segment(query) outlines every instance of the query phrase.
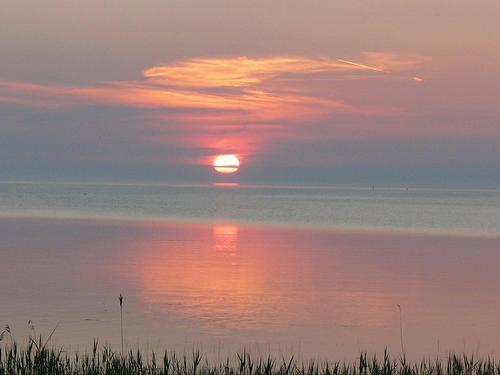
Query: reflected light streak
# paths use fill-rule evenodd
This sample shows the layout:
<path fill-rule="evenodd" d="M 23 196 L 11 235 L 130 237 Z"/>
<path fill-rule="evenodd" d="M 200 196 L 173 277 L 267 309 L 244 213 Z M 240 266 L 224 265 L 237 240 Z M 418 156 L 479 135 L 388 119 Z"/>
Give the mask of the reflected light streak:
<path fill-rule="evenodd" d="M 234 225 L 213 225 L 213 232 L 214 250 L 224 252 L 231 253 L 235 253 L 237 249 L 238 231 L 238 227 Z"/>
<path fill-rule="evenodd" d="M 212 184 L 214 185 L 212 186 L 219 187 L 223 187 L 221 188 L 228 187 L 236 187 L 240 186 L 240 184 L 236 182 L 216 182 Z"/>
<path fill-rule="evenodd" d="M 211 227 L 179 227 L 179 232 L 192 242 L 171 240 L 177 234 L 171 233 L 153 241 L 145 241 L 137 251 L 137 258 L 129 263 L 138 266 L 137 270 L 130 271 L 139 275 L 141 291 L 145 304 L 161 312 L 178 314 L 181 318 L 200 322 L 206 332 L 223 333 L 227 329 L 258 329 L 270 325 L 278 330 L 285 329 L 291 324 L 320 326 L 330 319 L 341 325 L 367 325 L 373 327 L 387 325 L 392 318 L 391 313 L 393 308 L 391 299 L 400 294 L 400 288 L 384 277 L 379 277 L 378 283 L 370 282 L 370 278 L 376 278 L 376 268 L 358 263 L 357 258 L 349 256 L 349 249 L 357 250 L 348 239 L 338 246 L 327 245 L 328 253 L 311 251 L 315 246 L 310 240 L 292 231 L 273 229 L 251 229 L 234 225 L 217 224 Z M 312 313 L 309 309 L 319 303 L 323 308 Z M 406 284 L 404 293 L 411 298 L 413 293 Z M 321 246 L 326 237 L 320 235 L 316 246 Z"/>

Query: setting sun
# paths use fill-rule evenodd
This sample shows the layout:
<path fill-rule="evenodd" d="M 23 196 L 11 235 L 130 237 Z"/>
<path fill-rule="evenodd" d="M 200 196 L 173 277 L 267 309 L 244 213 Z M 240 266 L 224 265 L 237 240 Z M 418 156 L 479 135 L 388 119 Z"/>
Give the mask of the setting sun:
<path fill-rule="evenodd" d="M 236 155 L 232 154 L 226 154 L 224 155 L 218 155 L 215 159 L 213 163 L 214 168 L 216 172 L 227 174 L 233 173 L 238 171 L 240 164 L 239 160 Z"/>

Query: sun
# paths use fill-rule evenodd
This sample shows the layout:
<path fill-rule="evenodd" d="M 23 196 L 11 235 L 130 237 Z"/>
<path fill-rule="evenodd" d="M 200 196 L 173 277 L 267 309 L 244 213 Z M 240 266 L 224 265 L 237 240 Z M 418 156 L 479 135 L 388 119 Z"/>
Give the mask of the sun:
<path fill-rule="evenodd" d="M 213 162 L 213 166 L 216 172 L 227 174 L 233 173 L 238 171 L 240 164 L 239 160 L 237 156 L 233 154 L 225 154 L 221 155 L 218 155 Z"/>

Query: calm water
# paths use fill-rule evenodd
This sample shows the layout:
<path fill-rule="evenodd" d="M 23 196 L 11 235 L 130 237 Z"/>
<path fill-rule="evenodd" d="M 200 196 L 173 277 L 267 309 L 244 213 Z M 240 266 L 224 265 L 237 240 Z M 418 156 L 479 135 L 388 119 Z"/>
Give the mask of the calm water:
<path fill-rule="evenodd" d="M 235 222 L 243 224 L 248 223 L 335 228 L 401 230 L 407 231 L 482 234 L 500 234 L 500 190 L 490 191 L 404 189 L 357 189 L 341 188 L 243 187 L 199 186 L 63 184 L 30 184 L 0 183 L 0 211 L 3 216 L 53 216 L 183 220 Z"/>
<path fill-rule="evenodd" d="M 0 184 L 0 325 L 8 324 L 19 341 L 29 335 L 28 320 L 33 320 L 37 332 L 48 334 L 59 323 L 53 341 L 71 351 L 89 348 L 95 336 L 119 349 L 119 310 L 117 296 L 121 291 L 125 296 L 125 340 L 128 348 L 191 350 L 194 346 L 215 357 L 247 347 L 251 351 L 350 359 L 362 350 L 381 352 L 386 346 L 394 353 L 400 352 L 398 303 L 403 309 L 404 344 L 409 356 L 444 355 L 449 349 L 500 355 L 500 272 L 500 192 L 488 191 L 375 190 L 331 189 L 110 185 Z"/>

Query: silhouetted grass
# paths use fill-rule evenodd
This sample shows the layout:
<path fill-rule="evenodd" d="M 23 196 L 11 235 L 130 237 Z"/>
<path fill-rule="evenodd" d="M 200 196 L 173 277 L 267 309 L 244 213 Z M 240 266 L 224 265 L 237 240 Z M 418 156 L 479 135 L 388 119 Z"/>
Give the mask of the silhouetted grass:
<path fill-rule="evenodd" d="M 320 362 L 316 361 L 298 362 L 294 358 L 277 360 L 271 357 L 263 358 L 256 358 L 246 353 L 237 354 L 233 360 L 229 359 L 218 363 L 213 363 L 203 358 L 202 354 L 196 351 L 189 355 L 178 356 L 174 353 L 165 353 L 160 358 L 153 354 L 148 361 L 140 351 L 133 352 L 123 355 L 106 347 L 99 347 L 96 342 L 91 353 L 70 355 L 59 349 L 48 348 L 41 338 L 21 347 L 12 342 L 0 350 L 0 374 L 36 374 L 59 375 L 80 374 L 85 375 L 114 374 L 208 375 L 390 375 L 394 374 L 409 375 L 418 374 L 427 375 L 456 374 L 478 375 L 495 374 L 500 375 L 500 362 L 490 359 L 476 359 L 470 356 L 451 354 L 446 361 L 437 360 L 424 360 L 417 362 L 409 362 L 404 358 L 392 358 L 386 353 L 383 358 L 371 357 L 364 354 L 351 363 L 341 362 Z"/>

